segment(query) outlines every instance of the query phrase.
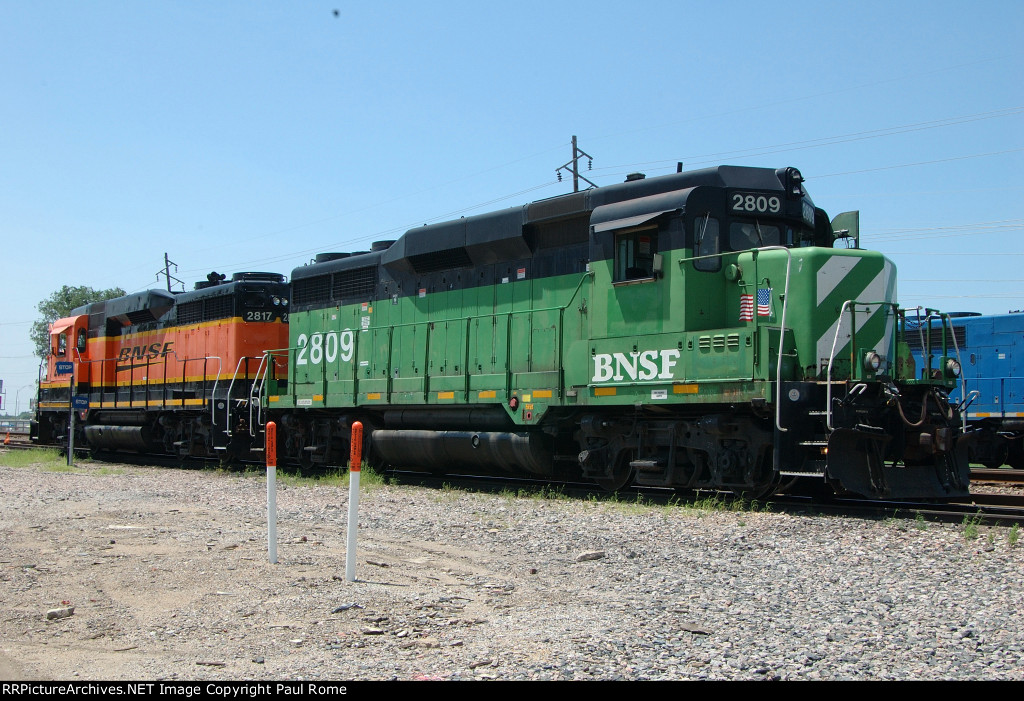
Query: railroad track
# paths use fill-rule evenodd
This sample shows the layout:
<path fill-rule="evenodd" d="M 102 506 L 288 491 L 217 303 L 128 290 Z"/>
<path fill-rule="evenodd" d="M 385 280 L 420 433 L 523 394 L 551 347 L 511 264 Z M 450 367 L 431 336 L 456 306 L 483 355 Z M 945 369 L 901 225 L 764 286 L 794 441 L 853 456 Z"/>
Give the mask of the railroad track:
<path fill-rule="evenodd" d="M 969 519 L 980 525 L 1024 525 L 1024 493 L 987 493 L 981 491 L 971 494 L 970 498 L 948 503 L 922 502 L 891 502 L 838 498 L 826 499 L 796 496 L 773 496 L 759 500 L 756 508 L 868 518 L 925 518 L 929 520 L 958 523 Z M 465 475 L 434 476 L 428 473 L 403 470 L 388 470 L 386 474 L 393 483 L 435 489 L 456 489 L 494 493 L 557 494 L 572 499 L 616 499 L 624 503 L 637 502 L 662 505 L 694 503 L 698 505 L 718 500 L 727 505 L 741 501 L 730 493 L 706 492 L 681 493 L 671 489 L 651 488 L 633 488 L 621 490 L 614 498 L 596 485 L 580 483 L 553 483 L 530 479 Z M 138 455 L 118 455 L 116 460 L 130 464 L 174 468 L 216 465 L 215 461 L 206 462 L 191 460 L 185 464 L 174 458 Z M 1004 484 L 1008 482 L 1024 482 L 1024 471 L 999 469 L 995 470 L 971 470 L 974 481 Z M 37 447 L 27 440 L 15 440 L 13 436 L 10 444 L 3 447 L 9 450 L 22 450 Z M 76 456 L 88 458 L 88 451 L 76 451 Z"/>
<path fill-rule="evenodd" d="M 972 482 L 1019 483 L 1024 483 L 1024 470 L 1018 470 L 1010 468 L 999 468 L 995 469 L 983 468 L 975 468 L 971 470 L 971 478 Z"/>

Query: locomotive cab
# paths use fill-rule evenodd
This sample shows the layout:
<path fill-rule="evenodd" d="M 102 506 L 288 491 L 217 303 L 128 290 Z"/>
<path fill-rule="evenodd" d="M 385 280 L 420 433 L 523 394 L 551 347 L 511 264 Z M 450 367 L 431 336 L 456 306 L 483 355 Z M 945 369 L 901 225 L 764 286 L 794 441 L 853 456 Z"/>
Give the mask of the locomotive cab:
<path fill-rule="evenodd" d="M 40 381 L 37 402 L 37 417 L 30 423 L 30 436 L 33 441 L 45 443 L 53 441 L 66 441 L 68 412 L 73 391 L 78 387 L 87 386 L 89 381 L 88 315 L 83 314 L 59 319 L 52 323 L 49 330 L 49 344 L 50 352 L 45 363 L 45 375 Z"/>

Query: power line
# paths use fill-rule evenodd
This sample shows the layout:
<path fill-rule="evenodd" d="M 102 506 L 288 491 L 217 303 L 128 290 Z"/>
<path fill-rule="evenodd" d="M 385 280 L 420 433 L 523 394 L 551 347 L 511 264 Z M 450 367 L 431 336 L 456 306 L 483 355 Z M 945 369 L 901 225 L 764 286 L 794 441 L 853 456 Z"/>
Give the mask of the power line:
<path fill-rule="evenodd" d="M 852 171 L 848 171 L 822 175 L 815 175 L 813 179 L 820 179 L 845 175 L 858 174 L 903 168 L 923 165 L 927 165 L 1000 155 L 1011 153 L 1024 151 L 1024 148 L 1014 148 L 1001 151 L 992 152 L 947 158 L 928 161 L 915 162 L 882 167 Z"/>
<path fill-rule="evenodd" d="M 687 119 L 679 120 L 593 137 L 592 140 L 608 138 L 677 126 L 681 124 L 690 123 L 768 109 L 774 109 L 783 105 L 829 96 L 860 89 L 925 76 L 998 60 L 1003 60 L 1006 56 L 998 56 L 935 69 L 920 73 L 891 77 L 882 80 L 839 88 L 829 91 L 788 98 L 771 102 L 761 102 L 754 105 L 748 105 L 742 108 L 723 111 L 718 113 L 695 116 Z"/>
<path fill-rule="evenodd" d="M 726 158 L 749 158 L 804 149 L 883 137 L 893 135 L 957 125 L 983 120 L 1017 115 L 1024 112 L 1024 107 L 1014 106 L 986 112 L 896 126 L 819 138 L 730 151 L 685 156 L 680 159 L 660 160 L 603 167 L 596 170 L 601 171 L 631 169 L 652 167 L 656 170 L 670 169 L 666 164 L 682 160 L 691 165 L 703 165 L 709 163 L 717 163 Z"/>

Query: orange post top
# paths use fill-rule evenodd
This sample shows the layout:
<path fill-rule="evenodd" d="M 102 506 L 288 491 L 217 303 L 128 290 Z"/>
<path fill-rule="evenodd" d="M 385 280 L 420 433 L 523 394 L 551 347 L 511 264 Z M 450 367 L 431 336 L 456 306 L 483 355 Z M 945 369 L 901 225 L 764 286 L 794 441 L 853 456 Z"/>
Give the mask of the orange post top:
<path fill-rule="evenodd" d="M 357 421 L 352 424 L 351 433 L 350 471 L 351 472 L 359 472 L 361 464 L 363 425 Z"/>
<path fill-rule="evenodd" d="M 265 451 L 266 467 L 277 467 L 277 427 L 275 422 L 271 421 L 266 424 L 265 432 L 266 440 Z"/>

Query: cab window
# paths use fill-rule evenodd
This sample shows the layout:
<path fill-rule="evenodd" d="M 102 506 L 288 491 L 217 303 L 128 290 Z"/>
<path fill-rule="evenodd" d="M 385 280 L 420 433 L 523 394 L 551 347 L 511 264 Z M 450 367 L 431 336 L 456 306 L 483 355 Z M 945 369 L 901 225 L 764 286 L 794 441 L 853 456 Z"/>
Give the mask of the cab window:
<path fill-rule="evenodd" d="M 654 277 L 653 267 L 654 257 L 657 250 L 657 228 L 650 227 L 643 229 L 623 232 L 616 234 L 615 241 L 614 282 Z"/>
<path fill-rule="evenodd" d="M 85 352 L 87 343 L 87 334 L 85 328 L 77 330 L 76 341 L 76 348 L 80 354 Z"/>
<path fill-rule="evenodd" d="M 702 216 L 694 220 L 694 256 L 698 259 L 694 260 L 694 269 L 702 271 L 718 271 L 721 267 L 721 257 L 717 255 L 720 251 L 719 221 L 709 216 Z"/>
<path fill-rule="evenodd" d="M 61 356 L 66 355 L 67 351 L 67 333 L 61 333 L 58 337 L 56 352 L 56 355 Z"/>
<path fill-rule="evenodd" d="M 779 245 L 781 241 L 779 227 L 771 225 L 766 225 L 756 222 L 735 222 L 730 225 L 729 238 L 729 249 L 735 251 L 741 251 L 766 246 Z"/>

